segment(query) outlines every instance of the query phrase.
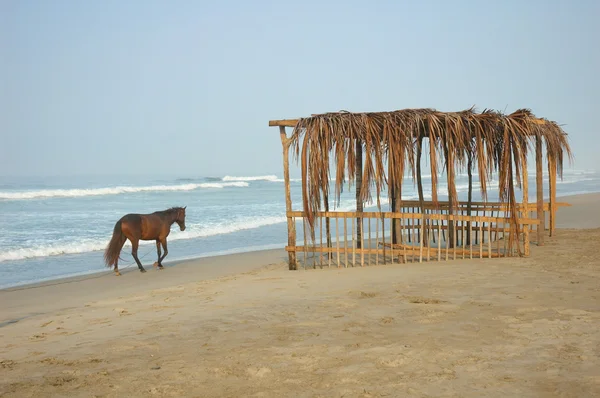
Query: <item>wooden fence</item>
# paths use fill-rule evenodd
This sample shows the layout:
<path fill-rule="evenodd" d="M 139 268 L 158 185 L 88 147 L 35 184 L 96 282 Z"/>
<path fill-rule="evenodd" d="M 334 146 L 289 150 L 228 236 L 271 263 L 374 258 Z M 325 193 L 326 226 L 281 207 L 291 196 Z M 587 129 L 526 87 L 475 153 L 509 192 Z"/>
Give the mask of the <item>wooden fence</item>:
<path fill-rule="evenodd" d="M 286 246 L 286 250 L 294 254 L 293 258 L 304 267 L 341 267 L 445 260 L 504 257 L 520 255 L 529 256 L 530 231 L 541 224 L 535 213 L 537 204 L 518 205 L 518 233 L 512 228 L 506 205 L 498 203 L 473 202 L 469 206 L 462 204 L 450 214 L 447 202 L 439 202 L 437 206 L 428 201 L 421 207 L 418 201 L 403 201 L 399 212 L 318 212 L 315 219 L 314 240 L 310 238 L 303 211 L 288 211 L 287 216 L 293 228 L 291 241 L 296 242 L 295 226 L 297 220 L 301 221 L 302 241 Z M 565 203 L 556 203 L 555 206 L 569 206 Z M 543 211 L 550 211 L 547 202 Z"/>

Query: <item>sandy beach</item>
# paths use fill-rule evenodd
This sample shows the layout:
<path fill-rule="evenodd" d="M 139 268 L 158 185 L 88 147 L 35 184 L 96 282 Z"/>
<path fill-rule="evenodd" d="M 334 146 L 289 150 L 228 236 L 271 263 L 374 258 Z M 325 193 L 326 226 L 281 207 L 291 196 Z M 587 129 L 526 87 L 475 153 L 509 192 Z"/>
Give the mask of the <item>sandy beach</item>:
<path fill-rule="evenodd" d="M 189 396 L 194 397 L 403 397 L 589 397 L 600 396 L 600 212 L 597 207 L 600 193 L 558 198 L 573 205 L 558 210 L 557 233 L 541 247 L 532 244 L 530 258 L 490 259 L 372 266 L 360 268 L 288 271 L 283 250 L 247 253 L 188 261 L 144 274 L 131 267 L 120 278 L 108 273 L 0 291 L 0 396 L 147 397 Z"/>

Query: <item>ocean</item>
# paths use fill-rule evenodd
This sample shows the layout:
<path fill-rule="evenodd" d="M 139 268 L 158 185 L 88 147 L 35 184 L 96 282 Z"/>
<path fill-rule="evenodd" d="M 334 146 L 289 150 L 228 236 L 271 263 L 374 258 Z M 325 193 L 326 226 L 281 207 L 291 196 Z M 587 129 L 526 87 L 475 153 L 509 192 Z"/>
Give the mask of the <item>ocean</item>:
<path fill-rule="evenodd" d="M 192 178 L 116 177 L 72 177 L 18 178 L 0 177 L 0 288 L 4 288 L 59 278 L 108 271 L 103 262 L 103 251 L 110 239 L 116 220 L 128 213 L 149 213 L 175 206 L 187 206 L 186 230 L 181 232 L 175 223 L 168 238 L 169 253 L 164 265 L 180 260 L 232 253 L 284 247 L 287 242 L 284 189 L 282 177 L 277 175 L 259 176 L 201 176 Z M 557 195 L 561 196 L 600 191 L 600 173 L 592 170 L 565 170 L 564 179 L 557 182 Z M 156 259 L 156 248 L 154 242 L 141 242 L 138 255 L 147 269 Z M 338 208 L 348 211 L 355 209 L 354 192 L 346 187 Z M 292 179 L 291 185 L 294 210 L 301 210 L 300 180 Z M 403 187 L 403 199 L 416 199 L 416 188 L 408 178 Z M 133 263 L 128 241 L 121 254 L 120 269 Z M 457 180 L 458 195 L 465 199 L 468 184 L 466 175 L 460 175 Z M 425 196 L 430 198 L 429 177 L 424 177 Z M 387 193 L 382 194 L 383 210 L 387 209 Z M 491 191 L 489 200 L 497 199 L 497 192 Z M 445 189 L 440 189 L 440 199 L 444 198 Z M 533 187 L 529 198 L 535 198 Z M 474 195 L 479 191 L 475 182 Z"/>

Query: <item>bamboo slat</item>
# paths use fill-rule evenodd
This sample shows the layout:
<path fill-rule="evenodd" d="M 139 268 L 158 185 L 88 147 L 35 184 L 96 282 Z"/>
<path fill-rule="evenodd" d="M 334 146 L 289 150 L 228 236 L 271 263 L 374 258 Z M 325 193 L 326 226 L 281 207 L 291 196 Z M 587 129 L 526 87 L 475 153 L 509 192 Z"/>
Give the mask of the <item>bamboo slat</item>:
<path fill-rule="evenodd" d="M 492 250 L 492 246 L 491 229 L 491 223 L 488 223 L 488 258 L 491 258 Z"/>
<path fill-rule="evenodd" d="M 384 244 L 383 249 L 383 261 L 384 265 L 387 264 L 386 256 L 385 243 L 385 224 L 383 216 L 381 220 L 382 228 L 382 239 Z"/>
<path fill-rule="evenodd" d="M 321 217 L 319 218 L 320 230 L 320 246 L 323 247 L 323 217 Z M 320 260 L 320 267 L 322 270 L 323 266 L 323 256 L 321 253 Z"/>
<path fill-rule="evenodd" d="M 343 221 L 344 221 L 343 225 L 344 231 L 343 230 L 344 240 L 344 248 L 345 260 L 344 267 L 346 268 L 348 265 L 348 251 L 347 232 L 347 218 L 344 218 Z"/>
<path fill-rule="evenodd" d="M 481 238 L 481 242 L 478 243 L 480 250 L 480 258 L 483 258 L 483 239 L 484 241 L 483 232 L 483 223 L 479 223 L 479 235 Z"/>
<path fill-rule="evenodd" d="M 441 223 L 438 222 L 438 261 L 441 261 Z"/>
<path fill-rule="evenodd" d="M 340 260 L 340 246 L 339 231 L 339 227 L 338 218 L 336 218 L 336 241 L 337 263 L 337 267 L 340 268 L 341 267 Z"/>
<path fill-rule="evenodd" d="M 306 236 L 306 219 L 303 218 L 303 235 L 304 243 L 303 248 L 304 246 L 303 255 L 303 269 L 306 269 L 307 261 L 307 252 L 306 247 L 308 246 Z"/>
<path fill-rule="evenodd" d="M 472 230 L 472 223 L 468 223 L 469 229 L 468 234 L 469 232 L 469 258 L 472 259 L 473 257 L 473 249 Z"/>
<path fill-rule="evenodd" d="M 365 233 L 361 233 L 361 244 L 360 247 L 361 249 L 364 248 L 364 234 Z M 361 267 L 364 267 L 364 253 L 362 253 L 361 256 Z M 363 223 L 363 219 L 361 217 L 360 221 L 361 225 Z M 361 227 L 361 232 L 362 232 L 362 225 Z"/>
<path fill-rule="evenodd" d="M 369 247 L 371 247 L 372 243 L 371 226 L 371 220 L 369 217 L 368 222 L 368 235 Z M 368 266 L 371 266 L 371 256 L 368 256 Z"/>
<path fill-rule="evenodd" d="M 376 220 L 376 240 L 378 243 L 379 239 L 379 220 L 378 218 L 374 219 Z M 378 267 L 379 263 L 379 251 L 376 251 L 376 264 Z"/>
<path fill-rule="evenodd" d="M 352 218 L 352 224 L 351 228 L 352 236 L 352 266 L 354 267 L 356 263 L 356 248 L 355 231 L 355 218 Z M 356 237 L 357 240 L 359 238 L 357 237 Z"/>

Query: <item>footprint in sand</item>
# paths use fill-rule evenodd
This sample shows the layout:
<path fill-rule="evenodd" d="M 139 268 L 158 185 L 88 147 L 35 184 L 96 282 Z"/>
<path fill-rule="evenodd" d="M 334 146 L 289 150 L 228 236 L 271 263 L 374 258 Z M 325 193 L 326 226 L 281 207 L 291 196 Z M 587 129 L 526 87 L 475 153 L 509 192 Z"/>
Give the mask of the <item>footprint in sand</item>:
<path fill-rule="evenodd" d="M 41 341 L 46 339 L 46 333 L 41 333 L 39 334 L 35 334 L 29 337 L 30 340 L 35 341 Z"/>
<path fill-rule="evenodd" d="M 447 303 L 447 301 L 437 299 L 427 298 L 419 296 L 405 296 L 404 298 L 409 302 L 415 304 L 436 304 Z"/>
<path fill-rule="evenodd" d="M 11 360 L 1 360 L 0 363 L 0 367 L 3 369 L 9 369 L 9 370 L 13 369 L 16 364 L 17 363 Z"/>
<path fill-rule="evenodd" d="M 108 318 L 97 318 L 89 321 L 90 324 L 104 324 L 111 323 L 112 320 Z"/>
<path fill-rule="evenodd" d="M 260 367 L 262 368 L 248 368 L 246 371 L 249 375 L 255 377 L 262 378 L 266 375 L 272 372 L 270 368 L 264 367 Z"/>

